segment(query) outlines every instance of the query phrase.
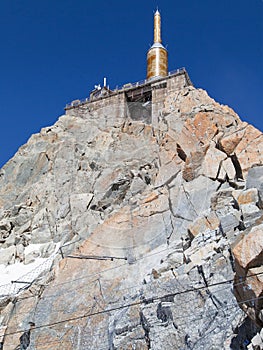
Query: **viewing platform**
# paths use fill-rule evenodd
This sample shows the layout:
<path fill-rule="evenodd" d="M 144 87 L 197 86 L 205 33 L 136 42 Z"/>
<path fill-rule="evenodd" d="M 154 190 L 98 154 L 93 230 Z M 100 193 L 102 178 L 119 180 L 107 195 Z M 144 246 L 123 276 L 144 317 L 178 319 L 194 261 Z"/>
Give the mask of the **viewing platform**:
<path fill-rule="evenodd" d="M 82 99 L 78 99 L 74 100 L 66 105 L 65 110 L 67 111 L 88 104 L 92 102 L 101 100 L 124 93 L 129 101 L 137 101 L 137 99 L 140 99 L 140 96 L 144 96 L 151 93 L 153 89 L 160 88 L 165 88 L 169 80 L 174 79 L 178 77 L 183 75 L 185 80 L 186 86 L 193 85 L 187 72 L 184 67 L 179 69 L 169 72 L 167 76 L 163 77 L 157 77 L 140 81 L 133 83 L 128 83 L 124 84 L 121 88 L 116 87 L 113 91 L 106 87 L 99 87 L 92 91 L 89 97 Z"/>

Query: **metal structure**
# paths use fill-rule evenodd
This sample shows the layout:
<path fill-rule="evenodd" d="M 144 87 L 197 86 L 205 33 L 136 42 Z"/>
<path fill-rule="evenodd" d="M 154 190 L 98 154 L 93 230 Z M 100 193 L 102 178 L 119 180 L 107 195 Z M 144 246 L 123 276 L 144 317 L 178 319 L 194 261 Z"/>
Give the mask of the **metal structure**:
<path fill-rule="evenodd" d="M 159 11 L 157 9 L 154 16 L 154 43 L 149 50 L 147 54 L 147 79 L 152 79 L 158 77 L 163 77 L 167 76 L 168 72 L 168 53 L 166 49 L 162 44 L 161 33 L 161 16 Z"/>
<path fill-rule="evenodd" d="M 144 79 L 146 80 L 139 81 L 134 83 L 130 83 L 126 84 L 121 87 L 117 87 L 113 90 L 110 90 L 109 94 L 103 94 L 99 93 L 93 95 L 93 92 L 98 91 L 96 90 L 92 91 L 89 98 L 87 97 L 83 99 L 78 99 L 66 104 L 65 109 L 66 111 L 72 109 L 85 105 L 95 100 L 99 100 L 107 98 L 125 92 L 128 97 L 138 95 L 152 90 L 152 86 L 151 86 L 153 82 L 150 80 Z M 184 67 L 170 72 L 164 77 L 156 77 L 153 83 L 160 81 L 160 82 L 168 80 L 180 75 L 184 75 L 188 85 L 193 85 L 187 72 Z"/>

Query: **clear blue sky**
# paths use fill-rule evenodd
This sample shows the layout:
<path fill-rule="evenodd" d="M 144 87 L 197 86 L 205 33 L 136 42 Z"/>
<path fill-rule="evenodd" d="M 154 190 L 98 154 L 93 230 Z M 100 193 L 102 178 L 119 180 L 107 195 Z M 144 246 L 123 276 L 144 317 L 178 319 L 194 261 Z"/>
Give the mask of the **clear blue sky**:
<path fill-rule="evenodd" d="M 0 67 L 0 106 L 1 126 L 0 149 L 0 166 L 2 166 L 33 133 L 39 132 L 41 128 L 53 124 L 63 112 L 64 105 L 74 99 L 87 97 L 95 84 L 101 83 L 105 75 L 111 87 L 144 79 L 146 72 L 146 53 L 152 41 L 153 13 L 158 5 L 162 15 L 163 43 L 168 46 L 169 56 L 169 71 L 185 66 L 195 86 L 206 89 L 211 96 L 221 103 L 228 104 L 245 120 L 262 130 L 263 126 L 262 112 L 263 108 L 262 84 L 263 76 L 263 0 L 161 0 L 157 1 L 145 0 L 122 1 L 118 0 L 102 0 L 98 1 L 80 0 L 0 0 L 0 32 L 1 44 Z"/>

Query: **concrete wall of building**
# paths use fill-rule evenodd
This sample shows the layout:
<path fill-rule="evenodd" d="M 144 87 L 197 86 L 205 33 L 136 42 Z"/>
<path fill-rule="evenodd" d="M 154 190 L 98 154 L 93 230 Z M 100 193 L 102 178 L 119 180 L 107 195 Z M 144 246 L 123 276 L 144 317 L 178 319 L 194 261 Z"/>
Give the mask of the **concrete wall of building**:
<path fill-rule="evenodd" d="M 150 107 L 144 108 L 143 103 L 136 109 L 134 113 L 132 111 L 134 102 L 127 102 L 126 93 L 122 91 L 115 92 L 109 96 L 100 98 L 96 100 L 84 103 L 84 104 L 66 109 L 66 114 L 77 116 L 84 118 L 90 118 L 99 119 L 108 126 L 113 125 L 121 125 L 125 119 L 129 118 L 136 120 L 141 120 L 147 123 L 152 123 L 153 127 L 158 127 L 158 118 L 163 108 L 165 99 L 167 95 L 174 91 L 178 91 L 189 85 L 189 78 L 186 72 L 182 72 L 182 73 L 169 76 L 163 79 L 156 81 L 153 80 L 151 84 L 152 95 L 151 106 L 151 119 L 149 116 Z M 131 115 L 131 111 L 133 114 L 133 119 Z"/>
<path fill-rule="evenodd" d="M 188 83 L 187 78 L 186 74 L 188 73 L 183 73 L 181 74 L 176 75 L 169 77 L 168 75 L 167 82 L 167 91 L 168 93 L 174 91 L 182 89 L 190 84 Z"/>
<path fill-rule="evenodd" d="M 85 118 L 93 119 L 97 121 L 100 119 L 101 127 L 105 127 L 122 125 L 124 120 L 128 115 L 128 108 L 126 100 L 125 92 L 119 92 L 107 97 L 98 99 L 98 100 L 88 102 L 77 107 L 67 109 L 66 114 L 78 117 Z"/>

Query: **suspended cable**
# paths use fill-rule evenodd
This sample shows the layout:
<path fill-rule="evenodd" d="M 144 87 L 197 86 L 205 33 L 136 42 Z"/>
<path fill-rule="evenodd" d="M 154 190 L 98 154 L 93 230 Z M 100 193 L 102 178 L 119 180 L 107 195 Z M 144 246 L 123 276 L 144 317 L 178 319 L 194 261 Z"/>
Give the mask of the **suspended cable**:
<path fill-rule="evenodd" d="M 193 288 L 178 292 L 170 293 L 160 296 L 153 297 L 149 298 L 143 298 L 141 300 L 131 303 L 102 310 L 91 313 L 78 316 L 62 320 L 47 324 L 32 327 L 32 330 L 44 328 L 48 327 L 52 327 L 59 324 L 65 323 L 70 321 L 74 321 L 90 317 L 107 313 L 120 310 L 125 308 L 137 306 L 144 304 L 145 305 L 154 303 L 156 301 L 165 299 L 171 297 L 173 297 L 198 290 L 209 288 L 207 286 L 203 286 L 198 288 L 194 289 Z M 236 303 L 238 305 L 263 299 L 263 295 L 262 297 L 253 298 L 241 301 Z M 10 333 L 6 333 L 5 332 L 5 336 L 14 334 L 18 334 L 27 331 L 25 330 L 18 330 Z M 214 283 L 213 286 L 222 284 L 225 282 Z M 229 280 L 224 283 L 227 283 L 231 280 Z M 4 335 L 3 333 L 0 337 Z"/>
<path fill-rule="evenodd" d="M 176 325 L 179 329 L 180 326 L 188 325 L 190 323 L 201 320 L 205 318 L 213 317 L 218 311 L 229 311 L 233 309 L 235 309 L 239 307 L 238 303 L 232 303 L 218 309 L 212 309 L 214 310 L 213 312 L 211 311 L 205 313 L 205 316 L 203 312 L 198 314 L 194 315 L 196 317 L 192 317 L 185 314 L 181 316 L 177 316 L 175 320 L 188 318 L 188 322 L 178 323 L 176 321 Z M 106 329 L 105 325 L 104 327 L 96 327 L 95 331 L 105 330 Z M 131 322 L 132 323 L 136 324 L 138 320 L 138 319 L 132 319 Z M 159 332 L 154 331 L 154 335 L 155 334 L 163 333 L 163 330 Z M 175 329 L 175 331 L 178 331 L 178 329 Z M 244 311 L 240 309 L 240 311 Z M 44 344 L 43 342 L 41 345 Z M 218 327 L 218 326 L 219 325 L 215 326 Z"/>
<path fill-rule="evenodd" d="M 68 281 L 62 282 L 50 287 L 51 288 L 56 288 L 56 290 L 58 286 L 60 286 L 68 284 L 72 284 L 72 282 L 80 281 L 81 280 L 85 280 L 94 276 L 100 276 L 100 275 L 108 272 L 117 269 L 127 266 L 129 266 L 129 264 L 125 263 L 120 264 L 120 265 L 112 267 L 90 274 Z M 153 256 L 158 255 L 166 251 L 174 250 L 174 248 L 172 247 L 166 247 L 166 248 L 154 253 L 150 254 L 149 255 L 137 258 L 132 264 L 133 265 L 142 260 L 147 259 Z M 34 297 L 35 296 L 30 296 L 23 298 L 23 297 L 18 300 L 22 300 Z M 47 296 L 43 297 L 45 298 L 49 297 Z"/>
<path fill-rule="evenodd" d="M 127 257 L 123 257 L 107 256 L 102 256 L 84 255 L 67 255 L 66 258 L 80 259 L 93 260 L 111 260 L 109 261 L 118 260 L 128 260 Z"/>
<path fill-rule="evenodd" d="M 208 288 L 227 284 L 231 283 L 236 279 L 232 278 L 234 279 L 231 279 L 211 284 L 203 285 L 198 287 L 194 287 L 194 286 L 186 290 L 179 292 L 181 291 L 175 292 L 179 294 L 182 292 L 183 293 L 187 293 L 194 292 L 202 290 L 207 290 Z M 120 290 L 117 291 L 127 290 L 131 290 L 137 287 L 143 290 L 144 286 L 145 285 L 138 284 L 140 285 L 120 289 Z M 247 282 L 245 281 L 241 281 L 232 285 L 232 288 L 234 288 Z M 253 278 L 251 277 L 259 276 L 263 274 L 263 272 L 260 272 L 256 274 L 251 274 L 246 277 L 248 278 Z M 41 300 L 44 300 L 48 298 L 56 297 L 58 295 L 55 294 L 42 297 Z M 20 301 L 34 297 L 36 296 L 34 294 L 33 296 L 29 296 L 24 298 L 17 299 L 17 301 Z M 67 291 L 64 292 L 63 295 L 76 291 L 76 287 L 74 289 Z M 92 281 L 90 282 L 94 284 L 99 281 L 97 279 Z M 227 289 L 229 287 L 226 287 L 216 291 L 217 292 Z M 174 295 L 178 295 L 174 293 L 170 293 L 171 295 L 168 294 L 168 297 Z M 113 303 L 113 301 L 109 301 L 108 304 Z M 90 291 L 90 286 L 91 285 L 87 286 Z M 78 290 L 83 288 L 81 287 L 82 288 L 78 288 Z"/>

